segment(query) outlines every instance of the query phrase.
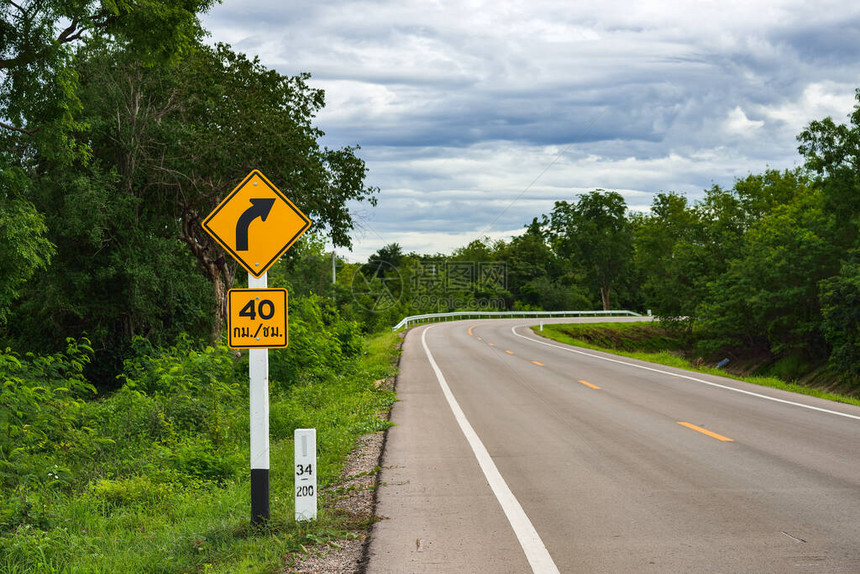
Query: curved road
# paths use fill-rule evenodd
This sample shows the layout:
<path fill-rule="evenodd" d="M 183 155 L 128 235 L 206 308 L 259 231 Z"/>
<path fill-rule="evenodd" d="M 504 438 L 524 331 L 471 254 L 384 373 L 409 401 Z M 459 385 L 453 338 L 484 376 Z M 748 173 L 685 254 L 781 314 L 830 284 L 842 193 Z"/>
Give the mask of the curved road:
<path fill-rule="evenodd" d="M 384 518 L 374 526 L 369 551 L 368 573 L 673 572 L 860 572 L 860 408 L 558 344 L 538 336 L 527 327 L 532 321 L 461 321 L 411 329 L 406 337 L 392 419 L 396 426 L 389 430 L 377 512 Z"/>

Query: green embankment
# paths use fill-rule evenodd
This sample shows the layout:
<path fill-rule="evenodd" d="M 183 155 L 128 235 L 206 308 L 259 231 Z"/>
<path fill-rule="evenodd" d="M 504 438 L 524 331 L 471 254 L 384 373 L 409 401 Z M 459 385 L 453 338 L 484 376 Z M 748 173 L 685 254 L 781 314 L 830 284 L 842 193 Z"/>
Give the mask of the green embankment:
<path fill-rule="evenodd" d="M 729 377 L 760 385 L 808 395 L 835 401 L 860 405 L 860 400 L 853 397 L 838 394 L 792 382 L 788 382 L 775 377 L 751 376 L 739 376 L 728 371 L 703 365 L 697 367 L 687 358 L 689 354 L 683 342 L 658 324 L 647 322 L 640 323 L 589 323 L 543 325 L 542 332 L 539 327 L 532 327 L 536 333 L 553 340 L 572 345 L 611 353 L 664 365 L 705 373 Z"/>
<path fill-rule="evenodd" d="M 271 432 L 271 523 L 264 529 L 251 528 L 248 453 L 247 359 L 224 347 L 171 349 L 141 361 L 126 370 L 127 382 L 119 392 L 99 400 L 72 400 L 68 395 L 86 386 L 75 364 L 80 363 L 80 355 L 57 356 L 46 362 L 4 353 L 7 383 L 15 378 L 16 397 L 52 395 L 54 404 L 21 401 L 22 412 L 0 409 L 2 432 L 15 434 L 19 449 L 0 442 L 0 573 L 185 573 L 279 572 L 312 547 L 359 536 L 369 527 L 369 518 L 351 515 L 333 507 L 344 462 L 361 435 L 389 427 L 384 414 L 394 401 L 394 391 L 378 382 L 395 375 L 398 335 L 388 333 L 365 339 L 360 351 L 339 369 L 307 373 L 289 384 L 273 379 L 270 386 Z M 320 505 L 318 521 L 297 524 L 293 519 L 293 429 L 317 428 Z M 19 417 L 39 411 L 45 436 L 32 440 L 37 429 Z M 65 422 L 53 429 L 46 413 L 61 406 Z M 67 382 L 37 384 L 25 376 L 38 370 L 41 376 Z M 275 360 L 272 376 L 279 374 Z"/>

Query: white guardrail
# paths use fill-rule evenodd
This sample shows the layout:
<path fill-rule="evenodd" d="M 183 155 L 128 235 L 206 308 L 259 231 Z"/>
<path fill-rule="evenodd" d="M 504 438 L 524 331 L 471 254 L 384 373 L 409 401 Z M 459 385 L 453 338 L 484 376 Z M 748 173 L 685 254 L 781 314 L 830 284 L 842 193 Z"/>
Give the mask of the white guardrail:
<path fill-rule="evenodd" d="M 601 310 L 597 311 L 519 311 L 497 312 L 466 311 L 456 312 L 425 314 L 405 317 L 393 328 L 394 332 L 402 328 L 407 328 L 412 324 L 427 322 L 444 321 L 461 319 L 500 318 L 542 318 L 596 316 L 625 316 L 640 317 L 644 315 L 628 310 Z"/>

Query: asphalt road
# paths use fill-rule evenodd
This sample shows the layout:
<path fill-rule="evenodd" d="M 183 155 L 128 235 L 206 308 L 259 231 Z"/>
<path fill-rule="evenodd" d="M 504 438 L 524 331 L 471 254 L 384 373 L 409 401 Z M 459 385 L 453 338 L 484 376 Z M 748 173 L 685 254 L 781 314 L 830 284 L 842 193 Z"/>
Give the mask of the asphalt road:
<path fill-rule="evenodd" d="M 860 573 L 860 408 L 561 345 L 533 334 L 524 321 L 475 321 L 415 328 L 406 335 L 397 390 L 399 401 L 393 408 L 378 499 L 378 513 L 385 517 L 373 527 L 367 573 L 674 572 L 762 573 L 825 572 Z"/>

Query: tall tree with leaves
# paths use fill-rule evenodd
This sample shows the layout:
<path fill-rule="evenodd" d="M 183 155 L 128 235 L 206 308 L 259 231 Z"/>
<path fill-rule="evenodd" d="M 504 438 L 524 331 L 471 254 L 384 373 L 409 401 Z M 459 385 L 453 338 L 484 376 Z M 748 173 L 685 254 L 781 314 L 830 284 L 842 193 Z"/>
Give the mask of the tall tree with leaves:
<path fill-rule="evenodd" d="M 375 253 L 370 255 L 367 263 L 362 266 L 362 273 L 369 277 L 378 277 L 393 273 L 397 273 L 404 259 L 404 254 L 401 246 L 395 242 L 386 245 L 381 248 Z"/>
<path fill-rule="evenodd" d="M 801 170 L 786 171 L 768 170 L 762 174 L 751 175 L 737 181 L 731 189 L 714 186 L 706 191 L 704 199 L 690 207 L 685 197 L 674 193 L 656 195 L 649 214 L 642 217 L 635 229 L 636 260 L 646 301 L 661 319 L 689 333 L 697 317 L 697 308 L 711 296 L 709 285 L 725 274 L 733 261 L 744 256 L 744 243 L 749 231 L 776 208 L 791 203 L 795 197 L 809 192 L 809 181 Z M 746 296 L 740 296 L 736 302 L 746 301 Z"/>
<path fill-rule="evenodd" d="M 702 226 L 696 210 L 689 205 L 685 196 L 674 193 L 658 193 L 653 200 L 650 213 L 641 216 L 634 229 L 635 263 L 642 282 L 641 289 L 644 301 L 662 321 L 688 334 L 695 315 L 695 308 L 700 301 L 704 284 L 702 253 L 697 247 L 700 242 Z"/>
<path fill-rule="evenodd" d="M 832 215 L 832 224 L 828 231 L 828 241 L 839 248 L 838 257 L 842 260 L 839 273 L 819 283 L 823 334 L 832 349 L 830 360 L 832 366 L 857 378 L 860 372 L 857 366 L 860 359 L 860 319 L 857 308 L 860 279 L 859 264 L 860 242 L 860 88 L 855 93 L 855 105 L 847 123 L 838 124 L 830 117 L 813 122 L 797 137 L 800 143 L 799 151 L 805 158 L 806 166 L 814 176 L 813 185 L 822 194 L 824 209 Z"/>
<path fill-rule="evenodd" d="M 234 283 L 237 266 L 203 230 L 199 223 L 252 168 L 261 170 L 316 222 L 315 231 L 326 233 L 336 245 L 348 245 L 352 219 L 345 202 L 370 198 L 374 190 L 363 186 L 365 167 L 352 148 L 329 150 L 318 145 L 322 133 L 312 125 L 312 117 L 323 105 L 323 93 L 308 86 L 306 75 L 285 77 L 222 45 L 214 48 L 198 44 L 178 62 L 155 66 L 142 65 L 131 53 L 95 41 L 79 54 L 76 64 L 82 79 L 79 92 L 87 127 L 83 133 L 94 159 L 71 169 L 45 159 L 41 165 L 47 174 L 39 195 L 39 205 L 55 223 L 56 241 L 70 271 L 84 260 L 99 283 L 87 284 L 85 292 L 99 292 L 101 287 L 120 294 L 108 307 L 103 299 L 81 300 L 71 308 L 63 302 L 75 299 L 80 282 L 74 273 L 46 274 L 35 298 L 46 311 L 61 306 L 67 325 L 76 325 L 77 318 L 99 317 L 100 331 L 127 341 L 136 334 L 158 333 L 168 325 L 162 318 L 172 315 L 171 327 L 196 325 L 200 315 L 200 287 L 183 294 L 180 277 L 208 278 L 215 314 L 208 335 L 218 340 L 226 308 L 226 292 Z"/>
<path fill-rule="evenodd" d="M 632 236 L 629 222 L 626 215 L 627 208 L 626 203 L 621 195 L 613 191 L 596 190 L 579 196 L 578 202 L 570 203 L 564 201 L 556 202 L 549 218 L 549 229 L 554 249 L 573 265 L 580 266 L 585 271 L 589 284 L 599 291 L 604 311 L 611 309 L 611 293 L 620 286 L 632 264 Z"/>
<path fill-rule="evenodd" d="M 708 296 L 698 310 L 702 334 L 712 348 L 724 346 L 744 347 L 769 352 L 775 356 L 786 353 L 804 355 L 811 359 L 825 350 L 820 330 L 819 282 L 837 272 L 839 264 L 838 248 L 827 239 L 827 230 L 831 224 L 830 215 L 822 208 L 820 196 L 811 192 L 799 196 L 790 203 L 777 206 L 745 233 L 740 256 L 730 261 L 727 271 L 710 284 Z"/>
<path fill-rule="evenodd" d="M 75 47 L 97 36 L 109 38 L 148 64 L 173 58 L 203 33 L 197 15 L 212 6 L 214 0 L 21 0 L 0 3 L 0 128 L 31 134 L 41 131 L 46 124 L 74 108 L 77 73 L 69 66 Z"/>
<path fill-rule="evenodd" d="M 120 45 L 138 61 L 153 64 L 173 59 L 203 33 L 197 14 L 211 6 L 214 0 L 19 0 L 0 2 L 0 232 L 3 236 L 0 258 L 4 263 L 0 272 L 0 320 L 21 290 L 23 282 L 36 271 L 44 269 L 55 250 L 47 238 L 49 216 L 34 207 L 35 196 L 46 181 L 46 162 L 65 168 L 87 164 L 92 158 L 88 138 L 80 136 L 86 127 L 80 116 L 83 105 L 78 96 L 79 74 L 73 62 L 76 49 L 95 40 Z"/>
<path fill-rule="evenodd" d="M 374 205 L 376 189 L 365 185 L 366 165 L 356 154 L 357 146 L 331 150 L 320 145 L 323 132 L 313 125 L 314 116 L 324 107 L 324 93 L 307 85 L 309 75 L 285 76 L 264 67 L 259 61 L 233 52 L 228 46 L 220 45 L 213 49 L 201 46 L 184 66 L 174 70 L 178 93 L 170 93 L 162 106 L 175 106 L 164 125 L 175 127 L 168 133 L 162 133 L 151 153 L 142 153 L 141 168 L 147 183 L 172 205 L 182 224 L 182 238 L 213 285 L 218 307 L 212 335 L 219 332 L 225 308 L 226 292 L 234 283 L 235 266 L 201 229 L 200 222 L 251 169 L 260 169 L 314 221 L 314 231 L 327 235 L 335 246 L 351 246 L 350 232 L 355 224 L 347 204 L 352 201 L 368 201 Z"/>
<path fill-rule="evenodd" d="M 855 93 L 856 104 L 847 124 L 838 124 L 829 117 L 812 123 L 797 137 L 800 142 L 799 151 L 804 157 L 807 167 L 815 176 L 814 184 L 823 192 L 824 208 L 836 217 L 834 229 L 833 240 L 845 250 L 857 247 L 860 234 L 860 88 Z"/>

